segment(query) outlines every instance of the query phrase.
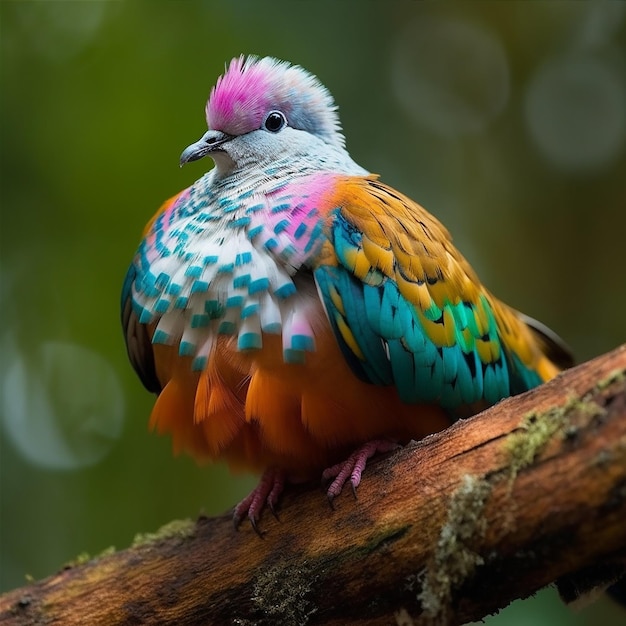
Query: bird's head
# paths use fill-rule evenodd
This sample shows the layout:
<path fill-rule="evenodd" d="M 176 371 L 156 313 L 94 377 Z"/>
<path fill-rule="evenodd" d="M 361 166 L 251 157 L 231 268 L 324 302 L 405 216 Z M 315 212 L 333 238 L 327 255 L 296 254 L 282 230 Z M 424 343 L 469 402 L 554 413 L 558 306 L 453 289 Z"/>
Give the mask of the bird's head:
<path fill-rule="evenodd" d="M 180 158 L 181 165 L 208 155 L 214 160 L 219 174 L 224 176 L 236 169 L 266 165 L 282 159 L 320 152 L 320 148 L 344 150 L 344 141 L 335 105 L 331 95 L 315 76 L 298 66 L 269 57 L 242 56 L 232 60 L 225 73 L 219 79 L 211 91 L 206 107 L 206 118 L 209 129 L 202 138 L 185 149 Z"/>

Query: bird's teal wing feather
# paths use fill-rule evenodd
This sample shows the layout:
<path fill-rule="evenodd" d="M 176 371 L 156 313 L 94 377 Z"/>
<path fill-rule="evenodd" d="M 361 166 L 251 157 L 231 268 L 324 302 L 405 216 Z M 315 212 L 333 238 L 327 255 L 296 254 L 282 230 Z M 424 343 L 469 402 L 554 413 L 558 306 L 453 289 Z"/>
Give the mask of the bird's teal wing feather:
<path fill-rule="evenodd" d="M 503 397 L 532 388 L 559 371 L 542 352 L 540 344 L 517 313 L 499 302 L 486 291 L 469 265 L 452 244 L 447 230 L 420 206 L 371 177 L 351 177 L 339 180 L 327 229 L 329 241 L 314 270 L 314 276 L 332 327 L 346 359 L 359 377 L 374 384 L 395 385 L 402 400 L 409 403 L 438 403 L 451 410 L 482 403 L 492 404 Z"/>
<path fill-rule="evenodd" d="M 139 322 L 139 318 L 133 309 L 132 292 L 132 286 L 136 277 L 136 266 L 131 265 L 126 275 L 121 294 L 121 322 L 129 358 L 134 368 L 145 387 L 150 391 L 158 393 L 161 388 L 157 377 L 151 341 L 147 327 Z"/>
<path fill-rule="evenodd" d="M 144 313 L 133 296 L 133 288 L 137 288 L 137 281 L 141 283 L 143 289 L 149 288 L 149 270 L 142 266 L 143 258 L 138 253 L 126 274 L 121 293 L 121 323 L 129 358 L 133 367 L 144 385 L 150 391 L 158 394 L 161 390 L 161 385 L 157 376 L 151 336 L 151 331 L 141 318 Z M 145 227 L 143 233 L 144 237 L 151 231 L 154 225 L 174 203 L 178 197 L 184 194 L 186 190 L 167 200 L 159 209 Z"/>

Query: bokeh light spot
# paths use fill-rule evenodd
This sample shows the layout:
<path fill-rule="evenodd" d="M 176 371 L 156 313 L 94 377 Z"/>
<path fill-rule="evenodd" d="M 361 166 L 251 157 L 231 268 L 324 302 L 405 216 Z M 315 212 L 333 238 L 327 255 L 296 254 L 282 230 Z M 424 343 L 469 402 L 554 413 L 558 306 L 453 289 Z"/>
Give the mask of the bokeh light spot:
<path fill-rule="evenodd" d="M 55 341 L 49 341 L 42 344 L 34 355 L 24 356 L 17 353 L 5 374 L 3 384 L 2 416 L 7 438 L 24 458 L 34 465 L 54 469 L 75 469 L 95 464 L 105 456 L 121 433 L 124 413 L 124 401 L 122 389 L 114 369 L 102 356 L 82 346 Z"/>
<path fill-rule="evenodd" d="M 578 45 L 587 46 L 600 46 L 608 43 L 619 31 L 622 25 L 626 11 L 626 3 L 613 0 L 594 0 L 593 2 L 579 3 L 579 8 L 583 13 L 577 36 Z"/>
<path fill-rule="evenodd" d="M 393 88 L 397 98 L 411 117 L 422 126 L 443 136 L 456 136 L 462 134 L 480 132 L 496 116 L 502 111 L 509 97 L 510 87 L 509 69 L 505 52 L 499 41 L 486 28 L 458 19 L 446 19 L 432 17 L 413 22 L 400 35 L 392 61 Z"/>
<path fill-rule="evenodd" d="M 623 147 L 626 133 L 626 91 L 623 78 L 607 63 L 589 56 L 572 55 L 552 59 L 543 64 L 534 75 L 528 87 L 525 100 L 525 115 L 531 137 L 545 158 L 557 167 L 568 170 L 581 170 L 605 165 L 619 154 Z"/>

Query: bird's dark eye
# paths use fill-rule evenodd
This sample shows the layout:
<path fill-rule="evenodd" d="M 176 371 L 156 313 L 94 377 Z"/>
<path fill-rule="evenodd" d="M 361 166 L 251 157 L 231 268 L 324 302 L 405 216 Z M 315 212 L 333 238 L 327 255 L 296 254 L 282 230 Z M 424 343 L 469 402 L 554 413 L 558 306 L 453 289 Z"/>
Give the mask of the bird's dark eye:
<path fill-rule="evenodd" d="M 285 126 L 287 122 L 285 117 L 283 113 L 279 111 L 271 111 L 267 116 L 264 122 L 264 128 L 269 131 L 275 133 L 281 130 Z"/>

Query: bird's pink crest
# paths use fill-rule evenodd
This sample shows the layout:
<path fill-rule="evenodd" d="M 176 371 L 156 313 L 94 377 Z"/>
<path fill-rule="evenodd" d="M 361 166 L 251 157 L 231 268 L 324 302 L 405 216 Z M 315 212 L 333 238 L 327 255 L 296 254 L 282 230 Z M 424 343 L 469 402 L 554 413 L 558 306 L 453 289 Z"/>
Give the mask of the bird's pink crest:
<path fill-rule="evenodd" d="M 260 127 L 263 116 L 269 106 L 270 68 L 266 64 L 254 63 L 242 56 L 232 60 L 225 74 L 220 77 L 211 92 L 206 108 L 207 122 L 210 128 L 220 130 L 235 135 Z"/>
<path fill-rule="evenodd" d="M 212 90 L 206 106 L 206 115 L 209 128 L 222 131 L 232 135 L 240 135 L 260 128 L 265 117 L 271 110 L 280 110 L 285 114 L 290 126 L 316 134 L 325 140 L 343 145 L 344 141 L 332 96 L 316 77 L 300 67 L 269 57 L 241 56 L 232 60 L 226 71 L 218 80 Z"/>

